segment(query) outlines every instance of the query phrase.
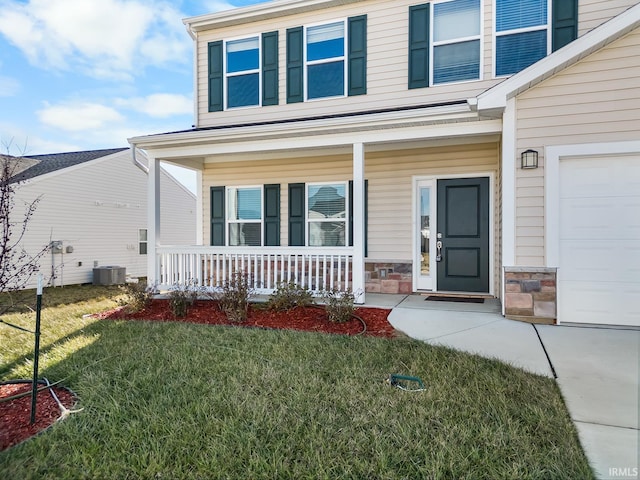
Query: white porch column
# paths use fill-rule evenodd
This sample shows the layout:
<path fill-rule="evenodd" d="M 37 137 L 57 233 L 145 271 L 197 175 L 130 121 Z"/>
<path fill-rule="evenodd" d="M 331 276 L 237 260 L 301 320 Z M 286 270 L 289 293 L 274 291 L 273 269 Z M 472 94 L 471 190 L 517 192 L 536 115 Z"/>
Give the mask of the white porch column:
<path fill-rule="evenodd" d="M 203 171 L 199 168 L 196 172 L 196 245 L 204 245 L 204 241 L 203 237 L 204 233 L 203 204 L 203 187 L 202 183 L 203 177 Z"/>
<path fill-rule="evenodd" d="M 147 203 L 147 285 L 155 285 L 159 280 L 159 264 L 156 252 L 156 247 L 161 243 L 160 230 L 160 161 L 148 153 L 148 166 Z"/>
<path fill-rule="evenodd" d="M 354 250 L 352 268 L 352 287 L 356 303 L 361 304 L 365 302 L 364 241 L 364 165 L 364 143 L 357 143 L 353 145 L 353 206 L 354 210 L 353 215 L 353 248 Z"/>
<path fill-rule="evenodd" d="M 515 211 L 516 155 L 516 128 L 515 105 L 516 100 L 513 98 L 508 100 L 503 115 L 503 122 L 501 172 L 502 220 L 501 238 L 502 242 L 502 249 L 501 282 L 500 286 L 502 305 L 502 314 L 505 315 L 505 290 L 504 267 L 515 266 L 515 234 L 516 230 L 515 223 L 516 215 Z"/>

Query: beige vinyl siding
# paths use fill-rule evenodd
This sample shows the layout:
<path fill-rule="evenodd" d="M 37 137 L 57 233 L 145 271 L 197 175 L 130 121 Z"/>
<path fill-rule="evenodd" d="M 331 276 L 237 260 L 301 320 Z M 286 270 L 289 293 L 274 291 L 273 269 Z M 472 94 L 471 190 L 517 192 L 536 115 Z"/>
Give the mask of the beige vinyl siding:
<path fill-rule="evenodd" d="M 368 181 L 368 261 L 381 261 L 412 262 L 413 214 L 412 195 L 414 176 L 443 176 L 495 172 L 494 193 L 499 196 L 498 170 L 499 148 L 498 143 L 487 143 L 404 150 L 365 153 L 365 177 Z M 203 173 L 204 191 L 203 205 L 204 243 L 209 245 L 210 225 L 210 211 L 209 186 L 244 186 L 276 183 L 281 185 L 281 235 L 282 245 L 286 245 L 288 236 L 288 183 L 346 181 L 352 179 L 352 163 L 350 154 L 333 156 L 273 161 L 240 162 L 207 164 Z M 494 200 L 494 217 L 499 217 L 499 202 Z M 499 223 L 495 222 L 494 238 L 499 238 Z M 496 258 L 494 270 L 499 263 Z"/>
<path fill-rule="evenodd" d="M 579 0 L 579 22 L 578 35 L 581 36 L 639 2 L 636 0 Z"/>
<path fill-rule="evenodd" d="M 502 80 L 492 80 L 492 0 L 485 0 L 483 9 L 485 32 L 483 40 L 483 77 L 490 80 L 455 83 L 408 90 L 408 26 L 409 6 L 427 2 L 400 0 L 394 1 L 371 0 L 309 13 L 281 17 L 276 20 L 265 21 L 201 32 L 198 37 L 198 126 L 202 127 L 315 116 L 453 101 L 463 101 L 482 92 Z M 322 99 L 286 105 L 286 30 L 290 28 L 342 19 L 367 13 L 368 22 L 367 65 L 367 95 Z M 234 108 L 224 112 L 208 113 L 207 42 L 257 35 L 274 30 L 279 31 L 279 106 Z"/>
<path fill-rule="evenodd" d="M 135 276 L 146 275 L 147 256 L 139 254 L 139 230 L 147 227 L 147 175 L 132 163 L 130 151 L 126 150 L 120 153 L 38 177 L 18 187 L 16 197 L 18 205 L 41 198 L 23 241 L 26 250 L 34 255 L 53 240 L 63 242 L 64 254 L 45 255 L 40 263 L 41 270 L 47 280 L 51 275 L 52 261 L 56 269 L 55 285 L 85 283 L 92 282 L 94 262 L 101 266 L 118 265 L 126 268 L 127 273 Z M 161 177 L 162 200 L 161 221 L 168 238 L 185 243 L 193 244 L 195 240 L 195 197 L 188 193 L 163 171 Z M 20 221 L 21 208 L 14 209 L 15 221 Z M 73 247 L 73 253 L 66 253 L 66 246 Z"/>
<path fill-rule="evenodd" d="M 640 31 L 636 30 L 519 96 L 517 100 L 517 153 L 530 148 L 539 151 L 541 167 L 535 170 L 516 169 L 516 265 L 543 266 L 545 261 L 544 250 L 544 146 L 555 145 L 609 142 L 638 139 L 640 116 Z"/>

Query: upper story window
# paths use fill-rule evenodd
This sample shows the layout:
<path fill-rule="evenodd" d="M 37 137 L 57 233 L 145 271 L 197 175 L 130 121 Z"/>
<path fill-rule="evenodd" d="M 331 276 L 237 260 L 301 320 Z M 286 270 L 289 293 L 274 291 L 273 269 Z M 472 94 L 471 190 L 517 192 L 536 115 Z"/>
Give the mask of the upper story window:
<path fill-rule="evenodd" d="M 538 61 L 546 56 L 550 49 L 551 38 L 549 30 L 550 18 L 549 0 L 495 0 L 495 76 L 501 76 L 514 74 Z"/>
<path fill-rule="evenodd" d="M 449 0 L 433 4 L 432 31 L 433 65 L 432 70 L 432 84 L 438 84 L 460 81 L 480 79 L 480 73 L 481 43 L 480 0 Z"/>
<path fill-rule="evenodd" d="M 434 0 L 430 2 L 409 7 L 409 54 L 408 85 L 409 89 L 466 80 L 482 79 L 483 27 L 483 12 L 481 0 Z M 577 38 L 578 14 L 578 0 L 494 0 L 494 33 L 493 52 L 496 77 L 514 74 L 538 61 L 553 51 L 563 47 Z"/>
<path fill-rule="evenodd" d="M 227 108 L 243 107 L 248 106 L 258 106 L 260 103 L 260 46 L 259 37 L 255 36 L 250 38 L 226 42 L 226 102 Z"/>
<path fill-rule="evenodd" d="M 221 40 L 207 43 L 208 111 L 215 112 L 233 108 L 255 106 L 277 105 L 279 100 L 278 95 L 278 32 L 274 31 L 246 38 L 225 41 Z"/>
<path fill-rule="evenodd" d="M 287 103 L 295 103 L 315 99 L 362 95 L 367 94 L 367 15 L 361 15 L 330 23 L 289 28 L 286 32 L 286 83 Z"/>
<path fill-rule="evenodd" d="M 308 99 L 312 99 L 345 95 L 345 21 L 333 23 L 306 28 L 306 95 Z"/>
<path fill-rule="evenodd" d="M 481 25 L 482 9 L 480 0 L 443 0 L 409 7 L 409 61 L 408 84 L 409 88 L 420 88 L 432 85 L 481 79 L 481 74 L 482 30 Z"/>

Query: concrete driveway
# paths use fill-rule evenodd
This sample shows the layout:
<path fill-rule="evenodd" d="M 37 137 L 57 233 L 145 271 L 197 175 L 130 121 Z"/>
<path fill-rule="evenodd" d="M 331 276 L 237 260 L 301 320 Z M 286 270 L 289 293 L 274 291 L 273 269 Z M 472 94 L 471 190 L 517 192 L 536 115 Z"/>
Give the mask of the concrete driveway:
<path fill-rule="evenodd" d="M 597 477 L 603 479 L 639 479 L 639 441 L 640 433 L 638 421 L 640 377 L 640 329 L 598 328 L 586 326 L 533 325 L 505 319 L 500 313 L 499 303 L 495 300 L 479 304 L 428 302 L 420 295 L 399 296 L 367 294 L 367 306 L 379 306 L 393 309 L 388 320 L 397 329 L 414 338 L 503 361 L 537 374 L 555 377 L 572 419 L 576 425 L 581 443 Z"/>
<path fill-rule="evenodd" d="M 637 479 L 639 475 L 639 425 L 638 420 L 639 396 L 640 331 L 624 329 L 542 325 L 536 327 L 557 375 L 557 380 L 572 419 L 576 425 L 581 443 L 598 478 L 609 479 L 630 478 Z"/>

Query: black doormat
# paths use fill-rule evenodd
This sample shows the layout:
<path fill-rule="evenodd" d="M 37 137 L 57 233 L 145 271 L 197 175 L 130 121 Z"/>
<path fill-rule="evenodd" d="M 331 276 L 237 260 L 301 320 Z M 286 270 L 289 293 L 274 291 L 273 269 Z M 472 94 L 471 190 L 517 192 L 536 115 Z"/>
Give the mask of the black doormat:
<path fill-rule="evenodd" d="M 485 298 L 477 297 L 468 297 L 446 296 L 428 296 L 424 301 L 438 301 L 449 302 L 472 303 L 484 303 Z"/>

